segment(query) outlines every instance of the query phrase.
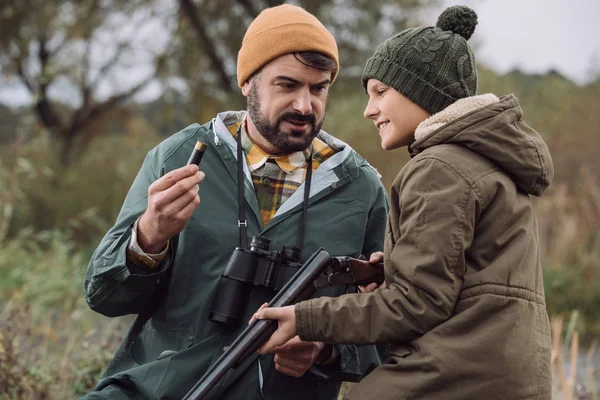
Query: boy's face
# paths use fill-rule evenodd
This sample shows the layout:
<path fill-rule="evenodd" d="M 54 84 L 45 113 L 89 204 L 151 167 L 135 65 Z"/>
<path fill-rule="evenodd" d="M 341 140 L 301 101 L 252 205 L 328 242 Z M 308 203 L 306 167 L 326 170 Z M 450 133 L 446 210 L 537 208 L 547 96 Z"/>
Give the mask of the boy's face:
<path fill-rule="evenodd" d="M 287 54 L 270 62 L 262 70 L 243 85 L 242 92 L 248 99 L 248 110 L 250 117 L 248 121 L 248 128 L 252 138 L 252 133 L 256 132 L 260 134 L 257 142 L 262 149 L 272 154 L 283 153 L 289 153 L 306 149 L 320 130 L 323 122 L 331 77 L 331 73 L 322 71 L 308 66 L 302 63 L 291 54 Z"/>
<path fill-rule="evenodd" d="M 367 92 L 369 100 L 364 112 L 365 118 L 372 119 L 379 131 L 381 139 L 381 145 L 384 150 L 389 150 L 410 145 L 414 140 L 414 133 L 418 125 L 430 116 L 429 113 L 394 89 L 375 79 L 369 79 L 367 83 Z"/>

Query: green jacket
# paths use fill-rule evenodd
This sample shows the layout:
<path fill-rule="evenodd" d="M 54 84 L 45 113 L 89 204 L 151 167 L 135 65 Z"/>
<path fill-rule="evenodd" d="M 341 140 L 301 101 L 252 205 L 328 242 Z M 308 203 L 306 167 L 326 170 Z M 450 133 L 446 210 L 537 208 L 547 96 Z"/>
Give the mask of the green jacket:
<path fill-rule="evenodd" d="M 239 243 L 237 221 L 238 213 L 235 141 L 225 126 L 244 117 L 244 112 L 222 113 L 205 125 L 194 124 L 167 139 L 149 152 L 128 194 L 114 227 L 109 230 L 92 256 L 85 279 L 86 300 L 91 308 L 107 316 L 138 314 L 158 299 L 157 308 L 138 335 L 128 334 L 95 391 L 89 398 L 108 398 L 181 399 L 244 326 L 228 331 L 207 319 L 213 293 L 232 251 Z M 321 131 L 319 137 L 337 149 L 336 153 L 313 172 L 302 262 L 321 246 L 332 255 L 366 255 L 382 249 L 388 208 L 388 198 L 376 171 L 346 144 Z M 126 248 L 131 236 L 131 226 L 147 206 L 147 191 L 150 184 L 170 171 L 185 165 L 197 140 L 210 144 L 200 166 L 207 176 L 200 186 L 201 202 L 184 230 L 179 234 L 158 271 L 141 270 L 126 262 Z M 230 372 L 213 398 L 232 399 L 261 399 L 261 391 L 266 399 L 335 399 L 339 389 L 339 379 L 357 380 L 380 362 L 373 346 L 342 346 L 340 363 L 315 367 L 301 378 L 293 378 L 275 371 L 272 356 L 253 355 L 243 364 Z M 276 215 L 266 226 L 262 224 L 255 193 L 247 167 L 244 162 L 246 179 L 244 184 L 249 236 L 261 235 L 271 240 L 271 249 L 281 250 L 283 244 L 296 244 L 301 217 L 304 184 L 280 208 Z M 263 302 L 270 300 L 272 295 L 254 289 L 248 301 L 243 320 L 247 321 Z M 337 296 L 346 292 L 345 286 L 321 290 L 317 295 Z"/>
<path fill-rule="evenodd" d="M 430 129 L 416 134 L 417 141 L 410 147 L 411 159 L 395 179 L 391 192 L 391 206 L 384 253 L 385 273 L 389 289 L 380 289 L 368 294 L 347 295 L 328 301 L 319 298 L 297 304 L 297 322 L 301 339 L 341 343 L 392 343 L 388 358 L 349 393 L 349 399 L 446 399 L 450 400 L 551 399 L 550 330 L 544 297 L 537 222 L 530 195 L 540 196 L 553 178 L 553 165 L 548 149 L 541 137 L 522 120 L 522 113 L 514 95 L 498 99 L 490 94 L 463 100 L 441 112 L 445 118 L 434 115 L 441 122 L 425 121 Z"/>

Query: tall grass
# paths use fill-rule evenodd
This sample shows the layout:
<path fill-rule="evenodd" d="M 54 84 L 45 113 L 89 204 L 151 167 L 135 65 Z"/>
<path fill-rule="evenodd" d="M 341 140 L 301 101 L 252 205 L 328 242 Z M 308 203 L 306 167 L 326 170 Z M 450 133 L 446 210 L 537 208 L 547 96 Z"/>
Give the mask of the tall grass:
<path fill-rule="evenodd" d="M 598 342 L 594 340 L 587 350 L 584 363 L 580 362 L 579 357 L 581 357 L 579 331 L 577 327 L 579 313 L 575 311 L 571 314 L 566 327 L 564 323 L 565 319 L 562 315 L 553 317 L 551 322 L 552 332 L 552 354 L 553 398 L 564 400 L 577 400 L 582 399 L 597 400 L 599 396 L 597 384 L 597 366 L 592 362 Z"/>
<path fill-rule="evenodd" d="M 44 132 L 33 134 L 34 126 L 25 118 L 19 129 L 16 142 L 2 149 L 0 161 L 0 399 L 61 399 L 76 398 L 92 389 L 112 356 L 131 318 L 107 319 L 89 310 L 83 296 L 84 273 L 91 254 L 91 250 L 110 225 L 107 214 L 115 215 L 117 211 L 92 207 L 100 195 L 103 200 L 112 199 L 114 203 L 122 201 L 125 189 L 112 191 L 125 181 L 128 186 L 139 165 L 140 150 L 127 141 L 119 140 L 129 144 L 111 152 L 105 149 L 114 146 L 116 138 L 108 138 L 98 143 L 103 152 L 115 156 L 126 154 L 130 157 L 113 163 L 106 169 L 105 162 L 93 153 L 81 158 L 76 168 L 61 172 L 58 179 L 51 138 Z M 94 169 L 100 170 L 102 165 L 105 172 L 100 179 L 107 179 L 105 186 L 97 179 L 92 179 Z M 129 164 L 137 163 L 135 169 L 128 168 Z M 56 216 L 47 211 L 56 208 Z"/>
<path fill-rule="evenodd" d="M 549 312 L 554 315 L 568 313 L 575 309 L 579 310 L 584 321 L 588 322 L 587 326 L 597 334 L 600 332 L 600 310 L 597 306 L 600 302 L 600 186 L 596 176 L 588 169 L 582 168 L 580 174 L 568 183 L 559 182 L 550 187 L 549 192 L 535 202 L 538 217 L 544 264 L 544 281 Z"/>
<path fill-rule="evenodd" d="M 73 244 L 64 233 L 53 231 L 37 233 L 25 231 L 18 237 L 5 242 L 0 253 L 0 280 L 2 287 L 0 299 L 0 398 L 13 399 L 67 399 L 86 393 L 92 389 L 121 339 L 127 320 L 122 318 L 110 320 L 97 315 L 89 310 L 82 295 L 83 275 L 89 254 L 75 250 Z"/>

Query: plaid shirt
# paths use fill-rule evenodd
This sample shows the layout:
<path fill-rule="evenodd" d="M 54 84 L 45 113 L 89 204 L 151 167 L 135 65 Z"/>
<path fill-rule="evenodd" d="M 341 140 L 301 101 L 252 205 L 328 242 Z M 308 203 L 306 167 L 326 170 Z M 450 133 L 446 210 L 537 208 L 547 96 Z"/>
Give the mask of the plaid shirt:
<path fill-rule="evenodd" d="M 272 156 L 264 152 L 259 146 L 255 145 L 247 134 L 244 121 L 226 127 L 235 138 L 242 123 L 242 148 L 245 154 L 254 185 L 263 223 L 265 225 L 271 220 L 279 208 L 295 191 L 305 180 L 311 148 L 283 156 Z M 313 152 L 312 161 L 313 172 L 326 160 L 337 151 L 316 137 L 312 143 Z"/>

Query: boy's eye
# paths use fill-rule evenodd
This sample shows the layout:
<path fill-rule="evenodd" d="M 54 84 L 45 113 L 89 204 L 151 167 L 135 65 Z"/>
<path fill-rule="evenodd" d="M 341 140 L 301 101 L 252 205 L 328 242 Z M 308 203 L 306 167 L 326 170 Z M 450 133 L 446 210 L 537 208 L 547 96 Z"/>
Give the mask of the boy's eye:
<path fill-rule="evenodd" d="M 388 88 L 381 88 L 377 90 L 377 94 L 380 95 L 384 93 L 387 89 Z"/>

